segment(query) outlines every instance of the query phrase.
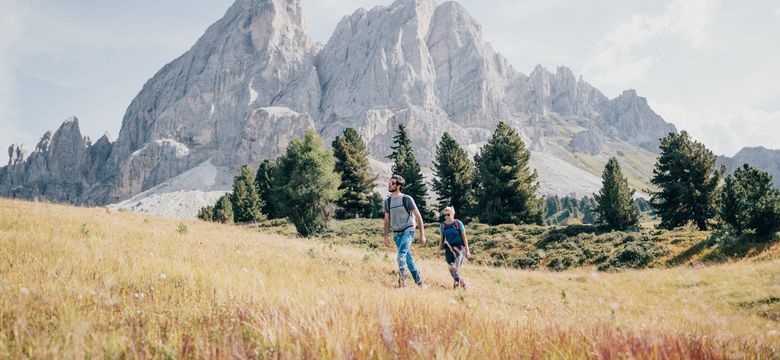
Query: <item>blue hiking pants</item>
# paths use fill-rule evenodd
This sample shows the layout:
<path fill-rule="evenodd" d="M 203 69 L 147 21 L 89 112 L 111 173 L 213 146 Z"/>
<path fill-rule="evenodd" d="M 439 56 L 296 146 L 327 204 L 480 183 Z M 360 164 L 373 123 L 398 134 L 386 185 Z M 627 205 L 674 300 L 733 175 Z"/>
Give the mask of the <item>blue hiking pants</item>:
<path fill-rule="evenodd" d="M 395 233 L 394 240 L 398 250 L 398 255 L 397 259 L 398 263 L 400 276 L 405 278 L 407 269 L 412 275 L 417 284 L 421 284 L 421 279 L 412 257 L 411 244 L 414 237 L 414 230 L 410 231 L 406 231 L 401 233 Z"/>

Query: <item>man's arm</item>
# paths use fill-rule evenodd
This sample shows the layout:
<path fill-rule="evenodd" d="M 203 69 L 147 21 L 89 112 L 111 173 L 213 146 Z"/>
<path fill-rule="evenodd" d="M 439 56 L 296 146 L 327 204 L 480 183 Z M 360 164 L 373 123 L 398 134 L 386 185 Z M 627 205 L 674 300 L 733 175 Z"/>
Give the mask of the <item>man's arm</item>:
<path fill-rule="evenodd" d="M 425 244 L 427 240 L 426 239 L 424 229 L 424 223 L 418 208 L 413 209 L 413 214 L 415 217 L 416 221 L 419 226 L 421 242 L 421 244 Z"/>
<path fill-rule="evenodd" d="M 390 221 L 390 215 L 389 213 L 385 213 L 384 220 L 384 240 L 385 246 L 389 247 L 390 245 L 389 241 Z"/>

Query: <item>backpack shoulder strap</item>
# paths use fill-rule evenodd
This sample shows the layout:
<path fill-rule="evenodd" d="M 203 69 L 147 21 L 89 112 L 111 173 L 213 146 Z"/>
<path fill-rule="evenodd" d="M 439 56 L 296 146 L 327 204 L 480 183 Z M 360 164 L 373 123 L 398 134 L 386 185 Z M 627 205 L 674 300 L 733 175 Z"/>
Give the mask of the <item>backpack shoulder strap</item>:
<path fill-rule="evenodd" d="M 389 213 L 390 209 L 391 197 L 389 196 L 387 196 L 384 202 L 385 206 L 385 211 L 388 211 Z"/>
<path fill-rule="evenodd" d="M 459 231 L 460 230 L 459 223 L 460 221 L 457 219 L 455 219 L 454 224 L 454 228 Z"/>
<path fill-rule="evenodd" d="M 410 201 L 409 201 L 411 197 L 408 195 L 404 194 L 402 200 L 403 205 L 406 210 L 411 214 L 412 213 L 412 209 L 410 209 L 411 203 Z"/>

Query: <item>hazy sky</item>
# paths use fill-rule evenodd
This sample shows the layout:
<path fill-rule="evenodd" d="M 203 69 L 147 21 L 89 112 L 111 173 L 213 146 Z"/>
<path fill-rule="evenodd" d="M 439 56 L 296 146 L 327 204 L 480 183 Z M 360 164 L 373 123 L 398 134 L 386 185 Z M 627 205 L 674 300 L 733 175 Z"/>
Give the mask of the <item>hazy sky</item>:
<path fill-rule="evenodd" d="M 780 150 L 780 2 L 773 0 L 673 0 L 669 1 L 603 0 L 562 1 L 558 0 L 461 0 L 461 4 L 481 23 L 486 39 L 520 71 L 527 74 L 539 63 L 553 72 L 558 65 L 566 66 L 612 98 L 631 87 L 648 99 L 653 109 L 668 121 L 689 132 L 718 154 L 732 155 L 744 146 L 763 146 Z M 138 0 L 127 2 L 88 0 L 0 0 L 0 150 L 14 142 L 23 142 L 31 152 L 45 130 L 56 130 L 69 115 L 79 116 L 82 133 L 96 139 L 108 130 L 116 140 L 126 107 L 148 79 L 164 65 L 188 50 L 210 25 L 222 16 L 233 0 Z M 389 4 L 391 0 L 301 0 L 313 40 L 326 43 L 338 20 L 357 9 Z M 7 161 L 3 154 L 0 165 Z"/>

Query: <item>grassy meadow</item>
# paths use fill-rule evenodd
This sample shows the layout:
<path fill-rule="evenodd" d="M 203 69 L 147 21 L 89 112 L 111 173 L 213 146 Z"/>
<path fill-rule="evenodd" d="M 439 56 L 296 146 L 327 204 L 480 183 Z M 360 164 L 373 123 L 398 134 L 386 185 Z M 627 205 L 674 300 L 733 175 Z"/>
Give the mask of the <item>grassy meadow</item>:
<path fill-rule="evenodd" d="M 780 357 L 780 260 L 774 256 L 776 248 L 762 249 L 762 255 L 741 261 L 724 261 L 718 264 L 602 272 L 589 265 L 566 271 L 523 270 L 467 263 L 463 270 L 471 290 L 453 292 L 444 260 L 428 247 L 421 248 L 419 266 L 430 287 L 397 289 L 394 250 L 379 245 L 382 239 L 372 232 L 363 239 L 340 240 L 338 230 L 328 237 L 307 239 L 267 232 L 260 228 L 158 218 L 102 209 L 0 200 L 0 358 L 380 358 L 587 358 L 598 359 L 629 358 L 733 358 L 766 359 Z M 670 251 L 679 254 L 690 250 L 695 258 L 703 255 L 693 247 L 710 237 L 701 235 Z M 474 246 L 475 259 L 486 249 Z"/>

